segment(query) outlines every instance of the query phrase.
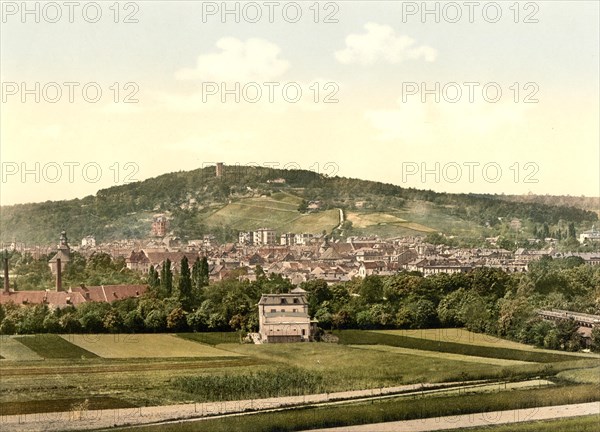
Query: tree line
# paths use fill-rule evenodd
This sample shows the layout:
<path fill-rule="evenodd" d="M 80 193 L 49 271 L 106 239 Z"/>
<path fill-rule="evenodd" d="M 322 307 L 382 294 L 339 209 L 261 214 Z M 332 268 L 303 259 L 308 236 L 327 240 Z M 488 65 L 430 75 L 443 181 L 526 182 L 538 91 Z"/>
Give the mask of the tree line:
<path fill-rule="evenodd" d="M 417 272 L 401 272 L 391 276 L 372 275 L 330 285 L 322 280 L 311 280 L 300 285 L 308 292 L 309 314 L 318 320 L 322 332 L 340 329 L 416 329 L 442 327 L 464 327 L 471 331 L 480 332 L 546 348 L 576 351 L 586 346 L 573 321 L 548 322 L 538 316 L 536 310 L 554 308 L 596 314 L 600 312 L 600 267 L 587 265 L 579 258 L 552 259 L 548 257 L 531 263 L 529 273 L 511 274 L 492 268 L 478 268 L 469 273 L 439 274 L 426 278 Z M 170 263 L 166 261 L 159 272 L 152 267 L 147 278 L 149 289 L 143 296 L 109 303 L 86 303 L 79 306 L 53 310 L 46 305 L 25 306 L 7 305 L 0 308 L 0 330 L 2 334 L 100 332 L 230 331 L 253 332 L 258 330 L 258 302 L 262 294 L 288 292 L 295 287 L 280 275 L 268 275 L 257 265 L 255 281 L 243 279 L 243 270 L 222 281 L 208 284 L 208 264 L 204 258 L 190 266 L 185 256 L 180 263 L 181 272 L 173 274 Z M 593 330 L 592 349 L 600 350 L 599 328 Z"/>

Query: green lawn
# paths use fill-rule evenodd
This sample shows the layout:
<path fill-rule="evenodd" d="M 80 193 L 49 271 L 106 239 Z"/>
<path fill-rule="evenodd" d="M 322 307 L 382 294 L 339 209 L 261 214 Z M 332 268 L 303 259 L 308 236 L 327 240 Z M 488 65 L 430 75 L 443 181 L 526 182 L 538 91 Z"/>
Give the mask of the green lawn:
<path fill-rule="evenodd" d="M 14 339 L 21 343 L 33 351 L 42 358 L 58 359 L 67 358 L 91 358 L 98 357 L 97 355 L 87 350 L 69 342 L 57 335 L 51 334 L 40 334 L 36 335 L 15 337 Z"/>
<path fill-rule="evenodd" d="M 220 350 L 208 345 L 181 338 L 168 334 L 81 334 L 77 335 L 64 335 L 64 339 L 100 357 L 107 358 L 164 358 L 187 357 L 226 357 L 237 356 L 237 354 Z"/>
<path fill-rule="evenodd" d="M 502 366 L 509 366 L 530 364 L 532 363 L 516 360 L 491 358 L 487 357 L 481 357 L 450 353 L 421 350 L 406 348 L 381 345 L 354 345 L 353 348 L 372 350 L 387 352 L 391 354 L 412 355 L 422 357 L 436 358 L 466 362 L 482 363 L 491 365 Z"/>
<path fill-rule="evenodd" d="M 566 380 L 571 382 L 582 383 L 594 383 L 600 386 L 600 366 L 594 368 L 574 369 L 561 372 L 557 374 L 557 378 Z"/>
<path fill-rule="evenodd" d="M 416 352 L 396 353 L 386 349 L 379 350 L 333 344 L 316 343 L 310 344 L 218 345 L 219 348 L 272 362 L 298 367 L 316 372 L 324 376 L 322 391 L 339 391 L 366 388 L 375 388 L 423 382 L 441 382 L 498 377 L 507 371 L 507 366 L 494 365 L 482 362 L 467 362 L 445 358 L 443 354 L 437 357 L 431 356 L 421 356 Z M 542 369 L 544 365 L 527 364 L 510 366 L 510 369 L 523 373 L 530 371 L 534 373 Z"/>
<path fill-rule="evenodd" d="M 352 345 L 364 344 L 369 345 L 385 345 L 432 351 L 445 352 L 465 355 L 534 362 L 547 363 L 574 360 L 572 356 L 556 352 L 545 352 L 529 351 L 505 348 L 496 346 L 486 346 L 442 341 L 403 336 L 388 333 L 353 330 L 345 330 L 343 331 L 334 333 L 339 337 L 339 342 L 343 344 Z"/>
<path fill-rule="evenodd" d="M 41 360 L 42 358 L 35 352 L 11 336 L 4 336 L 0 336 L 0 357 L 3 359 L 15 361 L 22 361 Z"/>
<path fill-rule="evenodd" d="M 178 337 L 197 342 L 214 346 L 215 345 L 226 343 L 236 343 L 240 342 L 240 335 L 235 332 L 208 332 L 204 333 L 181 333 L 177 334 Z"/>
<path fill-rule="evenodd" d="M 487 347 L 503 348 L 546 353 L 557 353 L 557 351 L 548 350 L 537 348 L 533 346 L 495 337 L 488 334 L 471 332 L 462 328 L 440 328 L 438 329 L 395 330 L 377 330 L 373 332 L 399 336 L 410 337 L 435 341 Z M 580 357 L 600 358 L 600 354 L 592 353 L 575 353 L 560 351 L 560 355 L 570 355 Z"/>

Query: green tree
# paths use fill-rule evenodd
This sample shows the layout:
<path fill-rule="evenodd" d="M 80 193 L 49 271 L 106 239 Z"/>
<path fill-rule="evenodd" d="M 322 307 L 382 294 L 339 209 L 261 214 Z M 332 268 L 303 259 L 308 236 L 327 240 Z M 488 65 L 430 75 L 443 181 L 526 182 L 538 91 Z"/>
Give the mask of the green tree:
<path fill-rule="evenodd" d="M 151 289 L 158 289 L 160 286 L 160 278 L 158 273 L 154 267 L 155 266 L 151 265 L 149 270 L 147 279 L 147 283 Z"/>
<path fill-rule="evenodd" d="M 571 238 L 575 239 L 576 237 L 576 233 L 575 224 L 572 222 L 571 221 L 568 225 L 568 237 Z"/>
<path fill-rule="evenodd" d="M 591 351 L 596 352 L 600 352 L 600 326 L 596 326 L 592 329 L 591 340 L 591 345 L 590 347 Z"/>
<path fill-rule="evenodd" d="M 166 322 L 168 329 L 174 331 L 185 331 L 187 323 L 186 320 L 186 312 L 181 308 L 175 308 L 168 314 Z"/>
<path fill-rule="evenodd" d="M 383 297 L 383 284 L 380 276 L 374 275 L 367 275 L 363 280 L 360 286 L 360 294 L 362 299 L 367 303 L 377 303 L 382 301 Z"/>
<path fill-rule="evenodd" d="M 178 284 L 178 288 L 177 297 L 181 304 L 184 311 L 190 311 L 192 306 L 192 284 L 189 265 L 187 257 L 184 255 L 181 260 L 180 265 L 180 274 Z"/>
<path fill-rule="evenodd" d="M 306 200 L 304 198 L 298 207 L 298 211 L 301 213 L 306 213 L 308 210 L 308 201 Z"/>
<path fill-rule="evenodd" d="M 160 280 L 162 295 L 165 297 L 169 297 L 172 295 L 173 279 L 173 275 L 171 267 L 171 261 L 167 258 L 163 264 L 161 271 L 161 275 Z"/>

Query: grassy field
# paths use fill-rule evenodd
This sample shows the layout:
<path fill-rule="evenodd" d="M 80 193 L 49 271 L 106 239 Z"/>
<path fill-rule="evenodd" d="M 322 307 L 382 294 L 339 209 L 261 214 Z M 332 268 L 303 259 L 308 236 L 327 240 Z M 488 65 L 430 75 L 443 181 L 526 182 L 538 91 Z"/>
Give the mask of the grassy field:
<path fill-rule="evenodd" d="M 391 214 L 403 219 L 435 229 L 446 234 L 458 235 L 464 237 L 477 237 L 483 234 L 484 228 L 472 223 L 448 214 L 449 210 L 432 203 L 423 201 L 411 201 L 407 203 L 406 207 Z"/>
<path fill-rule="evenodd" d="M 600 386 L 600 366 L 592 368 L 573 369 L 561 372 L 557 374 L 557 378 L 562 380 L 566 380 L 571 382 L 582 383 L 594 383 Z"/>
<path fill-rule="evenodd" d="M 29 412 L 33 404 L 37 412 L 52 409 L 52 404 L 46 407 L 47 400 L 53 400 L 57 404 L 67 404 L 61 400 L 81 400 L 94 397 L 109 397 L 121 407 L 169 404 L 188 402 L 194 399 L 190 394 L 173 387 L 173 380 L 179 377 L 207 374 L 214 375 L 229 373 L 239 374 L 264 366 L 264 362 L 255 359 L 240 357 L 231 357 L 226 359 L 220 358 L 182 359 L 106 359 L 96 358 L 83 360 L 79 359 L 50 359 L 43 362 L 17 362 L 3 361 L 0 365 L 0 405 L 10 402 L 12 412 Z"/>
<path fill-rule="evenodd" d="M 528 363 L 533 352 L 475 344 L 461 344 L 365 331 L 342 331 L 340 344 L 317 343 L 252 345 L 239 343 L 239 335 L 235 333 L 195 333 L 172 335 L 137 335 L 128 343 L 125 335 L 25 336 L 11 339 L 11 344 L 22 344 L 45 360 L 24 357 L 19 361 L 7 359 L 0 361 L 0 406 L 5 413 L 36 412 L 64 407 L 86 399 L 112 407 L 149 406 L 281 394 L 293 388 L 294 392 L 317 393 L 385 387 L 425 382 L 463 381 L 476 379 L 525 380 L 540 376 L 555 382 L 556 387 L 572 389 L 563 393 L 564 397 L 578 397 L 580 390 L 598 386 L 593 378 L 598 371 L 597 359 L 576 358 L 558 353 L 539 353 L 538 363 Z M 271 371 L 272 380 L 264 378 Z"/>
<path fill-rule="evenodd" d="M 453 430 L 456 432 L 598 432 L 600 423 L 600 415 L 594 415 L 592 416 L 587 416 L 564 419 L 544 421 L 528 422 L 521 424 L 503 425 L 482 427 L 470 428 L 464 428 Z"/>
<path fill-rule="evenodd" d="M 437 329 L 399 330 L 377 330 L 373 332 L 398 336 L 411 337 L 419 339 L 424 339 L 432 341 L 455 343 L 478 346 L 503 348 L 537 352 L 556 353 L 556 351 L 542 349 L 531 346 L 481 333 L 476 333 L 460 328 L 441 328 Z M 591 357 L 600 358 L 600 354 L 592 353 L 581 353 L 561 352 L 561 354 L 582 357 Z"/>
<path fill-rule="evenodd" d="M 11 336 L 2 335 L 0 338 L 0 355 L 2 359 L 9 360 L 23 361 L 34 360 L 41 360 L 42 358 L 34 351 L 30 349 Z"/>
<path fill-rule="evenodd" d="M 331 407 L 309 408 L 246 416 L 204 420 L 179 424 L 139 427 L 132 429 L 139 432 L 185 432 L 200 431 L 221 432 L 244 431 L 262 432 L 273 431 L 285 432 L 311 429 L 406 420 L 452 415 L 462 415 L 471 413 L 572 403 L 588 402 L 600 399 L 600 389 L 592 385 L 571 386 L 570 392 L 565 392 L 563 388 L 548 388 L 529 390 L 518 390 L 489 394 L 465 395 L 461 397 L 450 397 L 398 398 L 373 402 L 347 404 Z"/>
<path fill-rule="evenodd" d="M 71 343 L 57 335 L 51 334 L 38 334 L 40 335 L 22 336 L 13 339 L 21 343 L 41 357 L 51 359 L 59 359 L 66 358 L 70 359 L 85 358 L 90 358 L 97 357 L 97 355 L 85 349 Z"/>
<path fill-rule="evenodd" d="M 500 378 L 506 375 L 510 371 L 516 375 L 539 374 L 544 370 L 545 365 L 529 363 L 508 365 L 489 364 L 489 362 L 460 361 L 450 358 L 444 352 L 437 356 L 421 356 L 418 351 L 409 350 L 402 353 L 394 352 L 394 347 L 379 346 L 380 349 L 369 349 L 365 346 L 357 347 L 332 344 L 297 344 L 231 345 L 225 344 L 218 347 L 226 350 L 230 350 L 266 361 L 308 369 L 324 376 L 321 391 L 338 391 L 391 386 L 424 382 L 437 382 L 460 381 L 471 379 Z M 569 364 L 568 368 L 575 368 L 578 364 Z"/>
<path fill-rule="evenodd" d="M 334 333 L 339 337 L 340 343 L 350 345 L 384 345 L 431 351 L 435 351 L 481 357 L 485 357 L 532 362 L 548 363 L 573 360 L 574 357 L 564 354 L 556 352 L 542 352 L 505 348 L 497 346 L 487 346 L 449 342 L 396 335 L 387 333 L 352 330 L 346 330 Z"/>
<path fill-rule="evenodd" d="M 329 232 L 339 224 L 339 210 L 333 209 L 316 213 L 302 214 L 297 210 L 302 199 L 289 194 L 277 193 L 270 197 L 256 198 L 247 198 L 232 202 L 212 213 L 203 221 L 209 226 L 219 226 L 228 225 L 241 230 L 253 230 L 263 227 L 269 227 L 281 232 L 304 232 L 316 234 L 320 233 L 324 230 Z"/>
<path fill-rule="evenodd" d="M 430 351 L 380 345 L 357 345 L 352 348 L 371 350 L 381 351 L 393 354 L 410 355 L 415 355 L 421 357 L 438 358 L 466 362 L 481 363 L 499 366 L 508 366 L 530 364 L 530 362 L 515 360 L 472 356 L 457 354 Z"/>
<path fill-rule="evenodd" d="M 179 338 L 174 335 L 164 334 L 85 334 L 81 335 L 64 335 L 64 339 L 73 344 L 100 357 L 107 358 L 165 358 L 188 357 L 229 357 L 239 355 L 234 353 L 222 351 L 211 346 Z"/>
<path fill-rule="evenodd" d="M 241 342 L 239 334 L 234 332 L 212 332 L 208 333 L 183 333 L 177 334 L 177 336 L 184 339 L 202 343 L 214 346 L 214 345 L 226 343 L 233 343 L 233 344 Z"/>

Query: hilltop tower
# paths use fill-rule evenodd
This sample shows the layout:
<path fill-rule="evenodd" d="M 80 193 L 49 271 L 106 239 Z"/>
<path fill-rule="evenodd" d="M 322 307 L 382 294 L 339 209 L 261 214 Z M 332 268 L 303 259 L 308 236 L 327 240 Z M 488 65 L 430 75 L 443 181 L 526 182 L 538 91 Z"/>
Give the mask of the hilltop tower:
<path fill-rule="evenodd" d="M 216 162 L 215 173 L 217 178 L 221 178 L 223 175 L 224 164 L 222 162 L 218 162 L 217 164 Z"/>

